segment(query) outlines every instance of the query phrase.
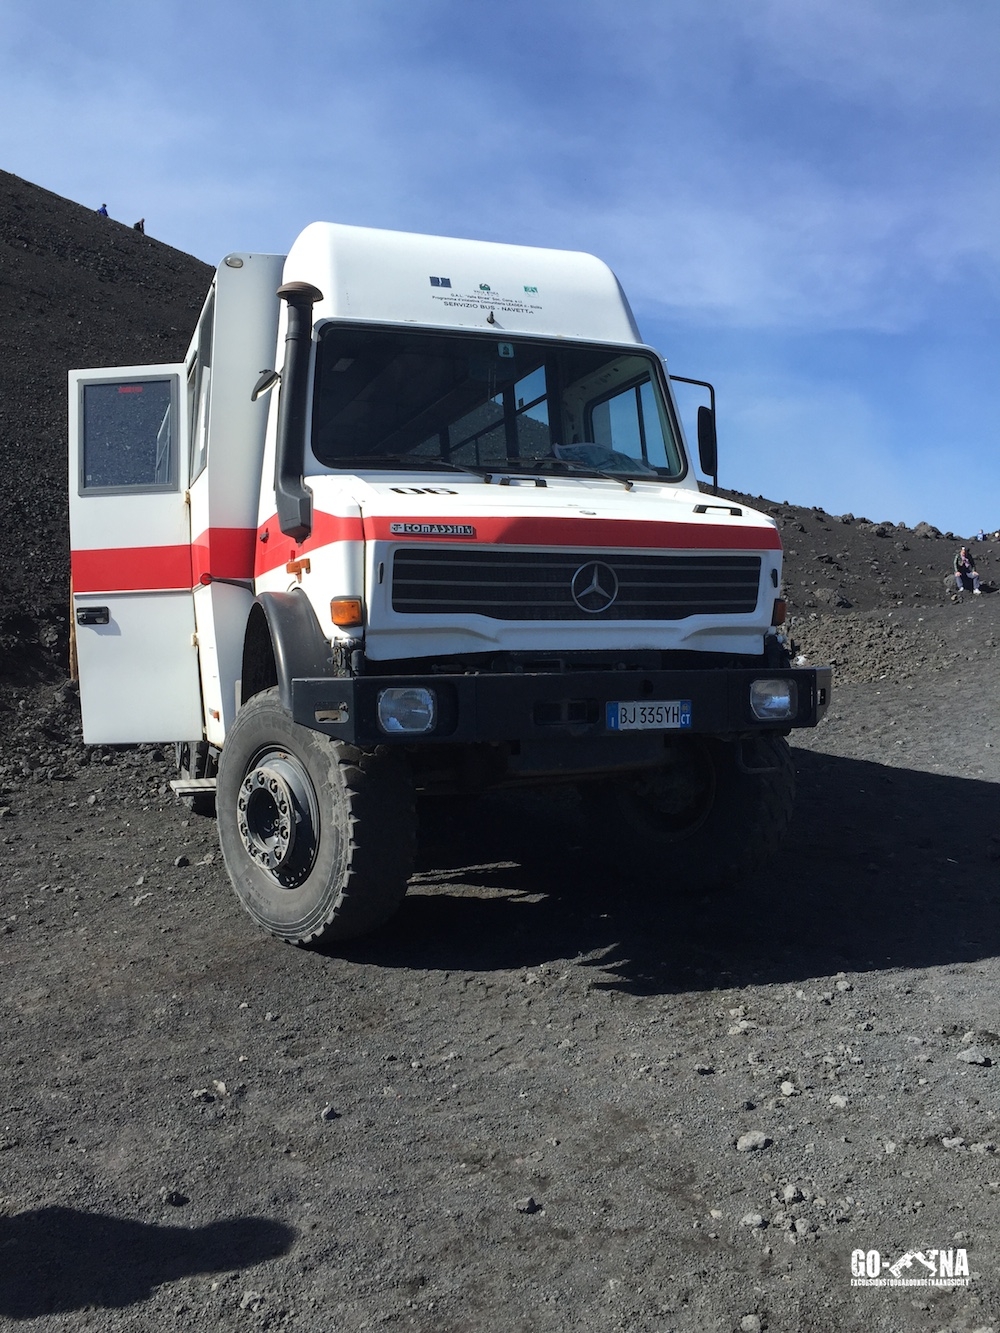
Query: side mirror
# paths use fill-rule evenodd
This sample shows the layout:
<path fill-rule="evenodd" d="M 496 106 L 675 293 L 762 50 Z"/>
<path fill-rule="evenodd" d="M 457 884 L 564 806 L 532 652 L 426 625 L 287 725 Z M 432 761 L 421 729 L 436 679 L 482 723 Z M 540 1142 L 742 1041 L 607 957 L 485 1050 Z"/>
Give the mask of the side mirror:
<path fill-rule="evenodd" d="M 697 429 L 700 465 L 703 472 L 712 478 L 713 491 L 718 492 L 718 459 L 715 412 L 715 390 L 713 385 L 709 382 L 676 375 L 669 375 L 669 380 L 692 385 L 696 385 L 709 391 L 710 406 L 699 406 L 697 416 Z"/>
<path fill-rule="evenodd" d="M 251 401 L 255 403 L 261 395 L 270 391 L 274 386 L 280 382 L 280 372 L 273 370 L 265 370 L 261 371 L 258 379 L 251 394 Z"/>
<path fill-rule="evenodd" d="M 718 459 L 716 425 L 714 411 L 709 407 L 703 405 L 698 407 L 697 420 L 697 429 L 700 465 L 703 472 L 715 481 L 718 470 Z"/>

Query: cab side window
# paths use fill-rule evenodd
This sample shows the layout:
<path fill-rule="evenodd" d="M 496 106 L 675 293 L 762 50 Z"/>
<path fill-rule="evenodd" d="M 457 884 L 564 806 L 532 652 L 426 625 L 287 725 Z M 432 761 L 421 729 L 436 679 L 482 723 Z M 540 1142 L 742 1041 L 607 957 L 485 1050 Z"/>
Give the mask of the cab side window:
<path fill-rule="evenodd" d="M 596 443 L 654 466 L 676 470 L 678 462 L 669 429 L 662 418 L 653 384 L 648 377 L 593 404 L 590 409 L 591 437 Z"/>
<path fill-rule="evenodd" d="M 176 490 L 178 471 L 176 431 L 174 425 L 176 410 L 174 381 L 169 378 L 138 381 L 83 384 L 81 409 L 83 418 L 80 491 Z"/>
<path fill-rule="evenodd" d="M 190 434 L 190 478 L 192 483 L 207 465 L 210 402 L 211 398 L 214 303 L 214 293 L 210 298 L 199 324 L 197 357 L 189 390 L 192 396 L 192 416 Z"/>

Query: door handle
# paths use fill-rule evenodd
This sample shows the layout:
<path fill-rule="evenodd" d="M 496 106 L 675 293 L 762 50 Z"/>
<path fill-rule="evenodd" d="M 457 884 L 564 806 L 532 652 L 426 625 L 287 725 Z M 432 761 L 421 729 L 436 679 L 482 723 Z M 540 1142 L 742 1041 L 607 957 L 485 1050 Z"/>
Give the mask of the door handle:
<path fill-rule="evenodd" d="M 76 613 L 77 625 L 105 625 L 110 623 L 109 607 L 103 606 L 95 606 L 93 607 L 80 607 Z"/>

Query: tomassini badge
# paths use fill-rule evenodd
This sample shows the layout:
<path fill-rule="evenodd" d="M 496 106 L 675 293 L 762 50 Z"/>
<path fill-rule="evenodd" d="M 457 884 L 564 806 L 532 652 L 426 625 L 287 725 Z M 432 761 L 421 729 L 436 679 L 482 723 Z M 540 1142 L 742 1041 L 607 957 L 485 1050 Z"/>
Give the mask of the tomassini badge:
<path fill-rule="evenodd" d="M 394 535 L 436 537 L 475 537 L 477 531 L 473 525 L 465 524 L 402 522 L 391 522 L 390 527 L 390 533 Z"/>
<path fill-rule="evenodd" d="M 580 566 L 574 574 L 571 583 L 571 592 L 574 602 L 582 611 L 593 614 L 605 611 L 615 602 L 619 591 L 619 582 L 615 572 L 606 562 L 590 561 Z"/>

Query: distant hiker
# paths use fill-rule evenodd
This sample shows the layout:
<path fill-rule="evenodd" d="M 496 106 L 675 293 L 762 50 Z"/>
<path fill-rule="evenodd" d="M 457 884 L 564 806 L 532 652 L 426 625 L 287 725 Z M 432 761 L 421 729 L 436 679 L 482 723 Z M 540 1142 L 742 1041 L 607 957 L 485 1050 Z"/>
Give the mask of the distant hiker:
<path fill-rule="evenodd" d="M 985 541 L 985 537 L 984 530 L 980 528 L 977 539 L 981 543 Z"/>
<path fill-rule="evenodd" d="M 144 218 L 142 218 L 133 225 L 133 229 L 142 234 L 144 234 L 145 229 L 144 226 Z"/>
<path fill-rule="evenodd" d="M 955 557 L 953 564 L 957 593 L 961 593 L 971 588 L 975 596 L 981 594 L 980 579 L 973 560 L 967 548 L 963 546 Z"/>
<path fill-rule="evenodd" d="M 108 217 L 108 211 L 106 203 L 102 203 L 102 205 L 96 211 L 99 215 L 104 217 Z"/>

